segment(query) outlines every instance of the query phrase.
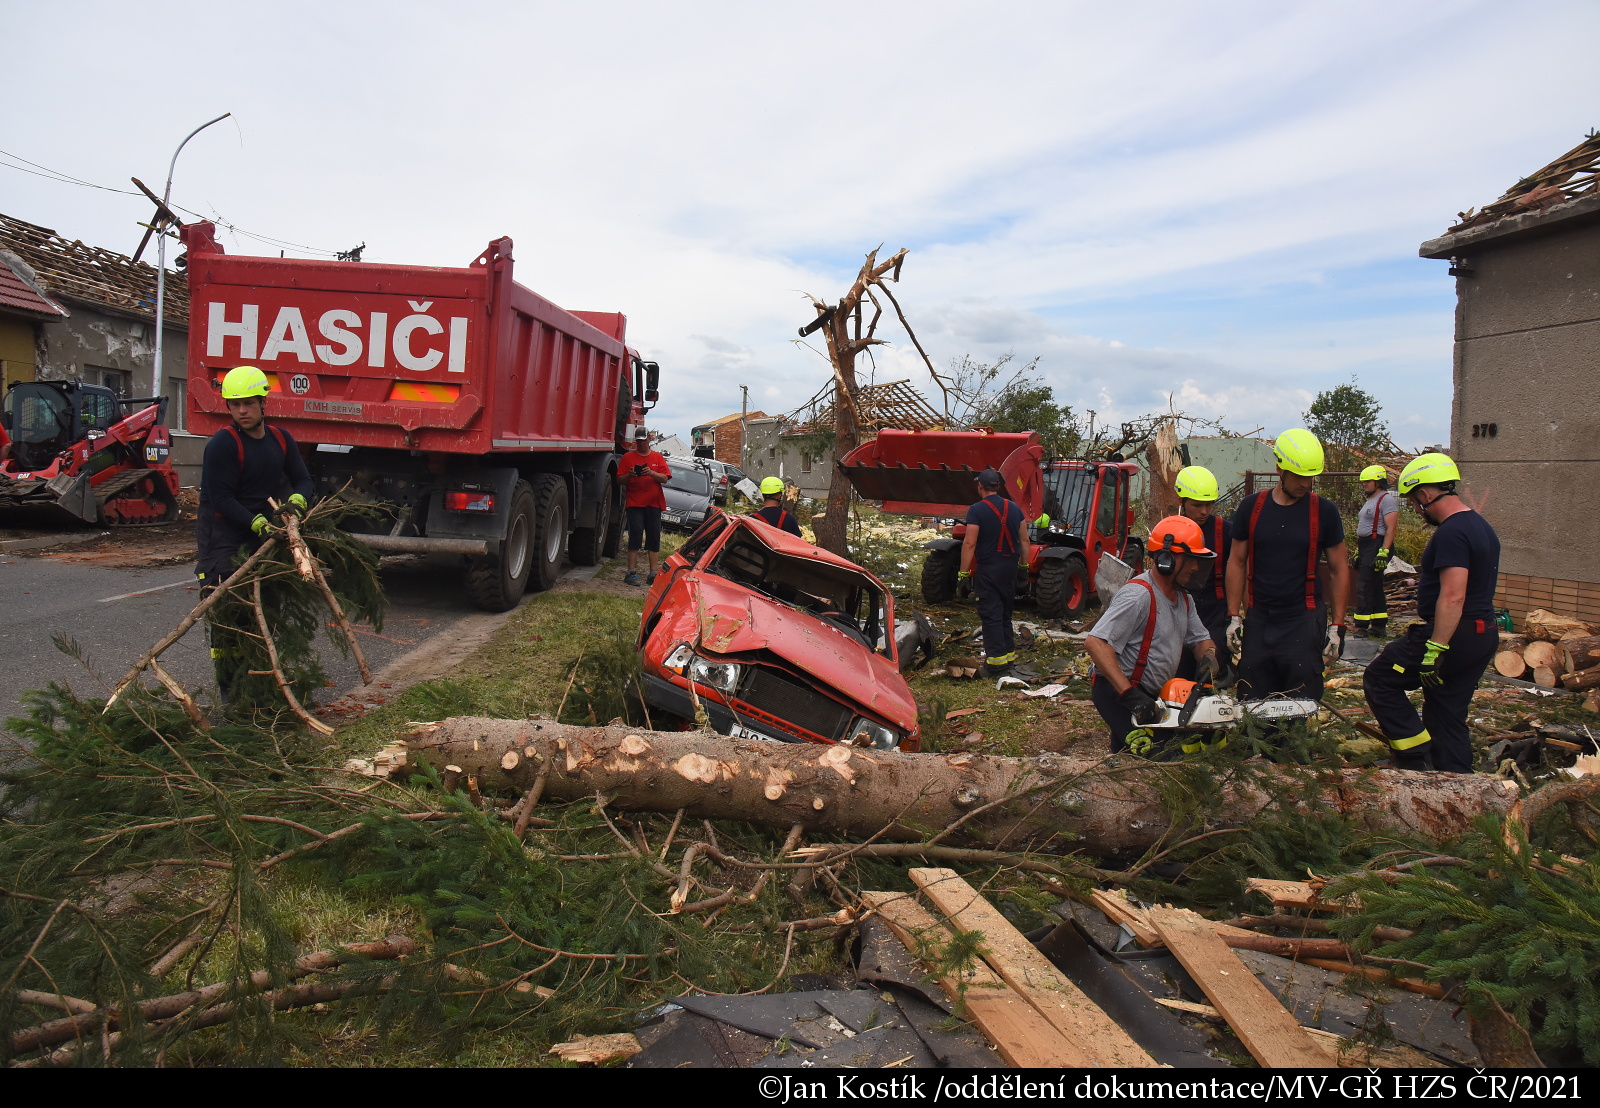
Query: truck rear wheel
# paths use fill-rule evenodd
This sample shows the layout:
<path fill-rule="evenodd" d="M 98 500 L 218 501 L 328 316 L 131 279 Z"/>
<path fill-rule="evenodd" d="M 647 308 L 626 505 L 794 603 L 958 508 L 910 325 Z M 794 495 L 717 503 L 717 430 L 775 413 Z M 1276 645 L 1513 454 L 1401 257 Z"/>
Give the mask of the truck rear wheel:
<path fill-rule="evenodd" d="M 1040 569 L 1036 590 L 1037 603 L 1041 616 L 1048 619 L 1071 618 L 1080 614 L 1087 606 L 1089 594 L 1087 568 L 1082 559 L 1076 555 L 1063 558 L 1047 558 Z"/>
<path fill-rule="evenodd" d="M 570 514 L 568 489 L 563 477 L 553 474 L 539 474 L 534 477 L 533 491 L 536 524 L 532 554 L 533 572 L 528 583 L 538 591 L 548 590 L 556 583 L 566 556 Z"/>
<path fill-rule="evenodd" d="M 487 611 L 505 611 L 515 607 L 525 592 L 534 563 L 535 498 L 527 482 L 518 481 L 513 491 L 508 528 L 500 553 L 471 558 L 465 580 L 466 591 L 473 603 Z"/>
<path fill-rule="evenodd" d="M 957 574 L 959 569 L 960 547 L 930 551 L 925 560 L 921 577 L 921 588 L 924 599 L 930 603 L 945 603 L 955 599 L 957 591 Z"/>
<path fill-rule="evenodd" d="M 594 526 L 573 529 L 568 545 L 568 555 L 574 564 L 582 566 L 597 565 L 606 556 L 605 549 L 611 541 L 611 535 L 615 522 L 612 517 L 612 497 L 609 485 L 596 506 L 596 520 Z"/>

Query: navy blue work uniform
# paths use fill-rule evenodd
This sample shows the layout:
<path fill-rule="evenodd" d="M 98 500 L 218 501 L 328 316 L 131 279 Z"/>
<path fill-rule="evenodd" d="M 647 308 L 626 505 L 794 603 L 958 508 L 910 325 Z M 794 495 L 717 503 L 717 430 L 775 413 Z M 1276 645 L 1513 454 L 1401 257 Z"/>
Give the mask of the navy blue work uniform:
<path fill-rule="evenodd" d="M 1207 548 L 1215 552 L 1217 557 L 1206 562 L 1207 572 L 1186 588 L 1192 597 L 1196 611 L 1216 646 L 1216 660 L 1219 666 L 1226 665 L 1230 657 L 1226 642 L 1226 634 L 1229 618 L 1225 587 L 1226 568 L 1232 544 L 1230 523 L 1221 514 L 1214 514 L 1200 526 Z M 1191 651 L 1184 651 L 1180 659 L 1177 676 L 1191 680 L 1196 676 L 1198 664 Z"/>
<path fill-rule="evenodd" d="M 1324 646 L 1326 639 L 1326 606 L 1318 564 L 1322 552 L 1345 541 L 1341 516 L 1334 503 L 1311 492 L 1286 507 L 1277 503 L 1270 488 L 1243 498 L 1229 527 L 1232 541 L 1247 543 L 1248 556 L 1243 641 L 1237 677 L 1249 700 L 1262 699 L 1276 693 L 1320 701 L 1324 691 Z"/>
<path fill-rule="evenodd" d="M 1364 674 L 1365 699 L 1390 744 L 1392 762 L 1400 769 L 1426 770 L 1465 773 L 1473 772 L 1473 748 L 1467 718 L 1472 694 L 1498 647 L 1499 637 L 1492 603 L 1498 575 L 1500 543 L 1494 530 L 1481 515 L 1471 509 L 1448 516 L 1439 526 L 1423 552 L 1417 588 L 1418 622 L 1372 660 Z M 1421 683 L 1419 666 L 1432 633 L 1441 586 L 1440 571 L 1447 568 L 1467 568 L 1468 578 L 1460 621 L 1435 669 L 1442 682 L 1432 688 Z M 1421 688 L 1424 702 L 1420 716 L 1406 693 Z"/>
<path fill-rule="evenodd" d="M 1012 621 L 1019 559 L 1018 532 L 1023 516 L 1020 506 L 997 492 L 974 503 L 968 510 L 966 524 L 978 529 L 972 585 L 977 600 L 987 663 L 994 666 L 1008 665 L 1015 661 L 1016 653 Z"/>
<path fill-rule="evenodd" d="M 778 505 L 769 505 L 757 510 L 753 514 L 772 526 L 791 534 L 800 537 L 801 533 L 797 517 Z"/>
<path fill-rule="evenodd" d="M 313 481 L 290 433 L 268 424 L 264 435 L 258 439 L 242 432 L 232 423 L 212 435 L 204 452 L 197 524 L 197 576 L 204 587 L 218 585 L 231 574 L 233 560 L 243 545 L 252 550 L 262 541 L 249 529 L 254 517 L 269 513 L 268 497 L 283 499 L 295 492 L 310 500 Z"/>

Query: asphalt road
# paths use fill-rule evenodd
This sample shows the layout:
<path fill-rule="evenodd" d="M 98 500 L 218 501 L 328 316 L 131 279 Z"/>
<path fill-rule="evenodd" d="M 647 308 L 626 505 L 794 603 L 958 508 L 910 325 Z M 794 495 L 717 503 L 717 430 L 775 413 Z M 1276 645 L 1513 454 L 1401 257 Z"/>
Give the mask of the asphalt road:
<path fill-rule="evenodd" d="M 100 682 L 113 686 L 151 645 L 178 624 L 199 600 L 191 565 L 119 569 L 43 557 L 0 555 L 0 721 L 20 712 L 22 694 L 58 680 L 85 695 L 105 695 Z M 416 559 L 384 564 L 383 582 L 391 604 L 382 635 L 361 634 L 363 650 L 373 671 L 475 611 L 461 594 L 459 575 L 420 565 Z M 196 627 L 163 655 L 163 666 L 186 687 L 204 686 L 214 700 L 213 674 L 203 628 Z M 326 704 L 340 691 L 360 685 L 358 667 L 324 642 L 323 665 L 339 689 L 328 689 L 318 700 Z M 52 640 L 58 634 L 75 640 L 88 661 L 90 670 L 57 649 Z"/>

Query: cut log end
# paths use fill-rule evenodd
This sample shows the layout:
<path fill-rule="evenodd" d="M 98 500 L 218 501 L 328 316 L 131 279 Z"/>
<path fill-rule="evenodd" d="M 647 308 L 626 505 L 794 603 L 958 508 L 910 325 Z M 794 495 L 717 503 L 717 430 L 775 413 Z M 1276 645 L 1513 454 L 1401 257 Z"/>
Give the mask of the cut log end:
<path fill-rule="evenodd" d="M 1527 671 L 1528 667 L 1523 655 L 1515 649 L 1501 651 L 1494 656 L 1494 667 L 1497 673 L 1504 677 L 1514 679 L 1521 679 Z"/>

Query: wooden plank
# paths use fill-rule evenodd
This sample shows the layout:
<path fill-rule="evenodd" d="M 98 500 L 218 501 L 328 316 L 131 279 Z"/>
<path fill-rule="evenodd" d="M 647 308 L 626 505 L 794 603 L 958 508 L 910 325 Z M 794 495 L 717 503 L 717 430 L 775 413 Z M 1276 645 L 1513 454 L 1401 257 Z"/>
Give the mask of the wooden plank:
<path fill-rule="evenodd" d="M 1050 1024 L 1033 1006 L 1004 983 L 980 959 L 962 978 L 948 972 L 939 977 L 940 984 L 952 998 L 961 997 L 964 1015 L 974 1023 L 1008 1065 L 1018 1068 L 1080 1068 L 1094 1065 L 1093 1059 Z M 878 914 L 913 955 L 919 956 L 925 944 L 940 945 L 950 941 L 949 931 L 912 897 L 901 893 L 867 891 L 860 894 L 864 903 Z"/>
<path fill-rule="evenodd" d="M 1335 1064 L 1328 1053 L 1307 1035 L 1292 1015 L 1223 942 L 1210 922 L 1187 910 L 1154 907 L 1146 913 L 1168 948 L 1194 979 L 1259 1064 L 1269 1068 L 1327 1068 Z"/>
<path fill-rule="evenodd" d="M 1153 1067 L 1158 1064 L 1116 1022 L 1112 1020 L 980 894 L 953 870 L 934 868 L 913 868 L 908 875 L 940 913 L 962 930 L 984 933 L 985 958 L 1001 979 L 1030 1002 L 1068 1039 L 1078 1044 L 1095 1060 L 1093 1064 L 1108 1067 Z"/>
<path fill-rule="evenodd" d="M 1354 904 L 1349 898 L 1321 899 L 1316 889 L 1306 882 L 1276 880 L 1257 878 L 1248 878 L 1247 889 L 1266 895 L 1275 906 L 1297 908 L 1307 910 L 1337 912 Z"/>
<path fill-rule="evenodd" d="M 1091 904 L 1105 915 L 1115 924 L 1125 927 L 1132 933 L 1139 945 L 1148 948 L 1159 946 L 1161 940 L 1144 916 L 1142 910 L 1129 903 L 1125 893 L 1120 890 L 1113 892 L 1097 889 L 1090 893 Z"/>

